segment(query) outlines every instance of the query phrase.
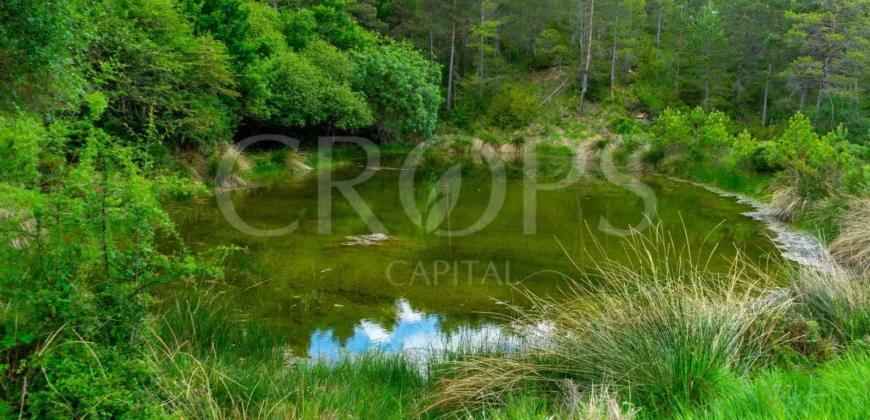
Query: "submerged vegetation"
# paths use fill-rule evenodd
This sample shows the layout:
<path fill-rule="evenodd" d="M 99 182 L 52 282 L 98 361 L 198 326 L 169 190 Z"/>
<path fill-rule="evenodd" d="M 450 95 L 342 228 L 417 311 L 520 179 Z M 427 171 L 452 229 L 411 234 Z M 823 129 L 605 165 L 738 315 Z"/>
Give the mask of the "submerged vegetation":
<path fill-rule="evenodd" d="M 0 2 L 0 418 L 550 418 L 617 419 L 640 418 L 829 417 L 870 417 L 870 200 L 868 72 L 870 4 L 867 0 L 779 1 L 412 0 L 17 0 Z M 578 273 L 573 289 L 557 299 L 530 296 L 533 308 L 517 309 L 503 326 L 514 334 L 510 343 L 491 342 L 424 354 L 352 354 L 327 362 L 295 357 L 268 322 L 241 313 L 222 284 L 226 256 L 245 251 L 232 245 L 196 253 L 184 243 L 164 209 L 166 202 L 204 197 L 210 188 L 242 188 L 322 169 L 354 166 L 353 152 L 339 151 L 328 160 L 312 150 L 317 136 L 355 135 L 409 147 L 441 137 L 454 139 L 441 151 L 521 162 L 524 151 L 612 160 L 626 168 L 689 179 L 763 200 L 768 215 L 821 235 L 835 261 L 818 268 L 783 267 L 781 279 L 757 262 L 736 258 L 729 273 L 713 273 L 695 248 L 674 248 L 661 229 L 624 243 L 630 263 L 600 262 L 594 273 Z M 261 133 L 281 133 L 303 139 L 303 151 L 265 149 L 241 152 L 232 141 Z M 228 175 L 217 170 L 226 156 L 237 158 Z M 178 296 L 155 298 L 155 290 L 168 285 Z M 521 165 L 512 165 L 512 176 L 523 177 Z"/>

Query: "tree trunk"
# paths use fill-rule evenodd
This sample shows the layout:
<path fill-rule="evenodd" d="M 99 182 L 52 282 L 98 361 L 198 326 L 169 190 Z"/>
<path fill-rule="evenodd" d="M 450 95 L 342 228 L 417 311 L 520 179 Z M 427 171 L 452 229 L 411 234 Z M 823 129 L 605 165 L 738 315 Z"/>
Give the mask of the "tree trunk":
<path fill-rule="evenodd" d="M 478 73 L 479 95 L 482 96 L 483 94 L 484 60 L 484 52 L 485 38 L 483 32 L 483 27 L 485 23 L 485 0 L 481 0 L 480 5 L 481 31 L 479 53 Z"/>
<path fill-rule="evenodd" d="M 656 39 L 656 47 L 657 53 L 660 52 L 660 47 L 662 30 L 663 18 L 663 10 L 664 6 L 663 3 L 660 7 L 659 11 L 657 28 Z"/>
<path fill-rule="evenodd" d="M 772 63 L 769 63 L 769 66 L 766 79 L 764 94 L 763 108 L 762 115 L 762 128 L 767 128 L 767 120 L 768 108 L 769 92 L 771 76 L 772 68 Z"/>
<path fill-rule="evenodd" d="M 272 0 L 272 2 L 271 3 L 274 10 L 278 11 L 278 7 L 277 0 Z"/>
<path fill-rule="evenodd" d="M 743 62 L 741 59 L 738 63 L 738 68 L 737 79 L 735 89 L 736 87 L 736 100 L 735 104 L 739 109 L 742 102 L 743 92 L 743 79 L 744 67 Z"/>
<path fill-rule="evenodd" d="M 804 84 L 802 90 L 799 110 L 800 110 L 802 113 L 805 107 L 806 98 L 808 90 L 808 81 L 804 81 Z"/>
<path fill-rule="evenodd" d="M 591 45 L 593 34 L 594 4 L 594 0 L 590 0 L 590 9 L 588 21 L 589 27 L 586 49 L 586 59 L 582 82 L 582 87 L 579 106 L 579 112 L 582 114 L 586 95 L 588 90 L 588 79 L 591 61 Z"/>
<path fill-rule="evenodd" d="M 611 77 L 611 83 L 610 90 L 611 98 L 615 98 L 615 74 L 617 59 L 617 46 L 618 34 L 619 16 L 617 15 L 615 22 L 614 29 L 614 33 L 612 50 Z"/>
<path fill-rule="evenodd" d="M 449 66 L 448 86 L 447 93 L 447 101 L 446 105 L 448 118 L 452 107 L 453 89 L 455 74 L 455 56 L 456 50 L 455 46 L 456 36 L 456 21 L 455 16 L 451 18 L 452 20 L 451 48 Z M 454 0 L 454 14 L 455 10 L 456 0 Z"/>
<path fill-rule="evenodd" d="M 705 96 L 703 101 L 703 105 L 704 111 L 708 111 L 709 107 L 710 93 L 710 84 L 709 73 L 705 78 Z"/>
<path fill-rule="evenodd" d="M 827 83 L 829 73 L 830 69 L 830 57 L 826 57 L 823 68 L 823 75 L 821 80 L 817 99 L 816 108 L 818 109 L 821 107 L 822 97 L 824 93 Z"/>
<path fill-rule="evenodd" d="M 462 57 L 463 61 L 463 65 L 462 76 L 467 76 L 468 74 L 468 65 L 469 61 L 468 46 L 468 41 L 466 38 L 462 43 L 462 47 L 463 53 Z"/>

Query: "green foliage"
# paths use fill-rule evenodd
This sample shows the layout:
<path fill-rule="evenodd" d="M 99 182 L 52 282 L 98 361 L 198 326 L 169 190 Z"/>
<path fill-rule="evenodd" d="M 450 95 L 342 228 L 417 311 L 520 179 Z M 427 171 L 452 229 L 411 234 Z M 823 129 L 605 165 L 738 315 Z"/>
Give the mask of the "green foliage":
<path fill-rule="evenodd" d="M 515 84 L 511 84 L 501 88 L 492 103 L 488 111 L 488 117 L 491 123 L 496 126 L 501 128 L 512 129 L 522 128 L 532 123 L 538 115 L 539 111 L 540 100 L 535 92 L 526 86 Z"/>
<path fill-rule="evenodd" d="M 0 117 L 0 151 L 7 166 L 0 183 L 0 242 L 5 250 L 0 255 L 0 301 L 5 305 L 0 321 L 0 363 L 8 367 L 0 379 L 5 401 L 24 401 L 23 413 L 33 418 L 106 417 L 158 417 L 161 410 L 150 386 L 150 373 L 136 356 L 145 325 L 148 291 L 166 282 L 200 274 L 219 275 L 212 267 L 196 262 L 188 253 L 165 254 L 158 251 L 158 237 L 174 238 L 173 226 L 161 208 L 141 167 L 143 157 L 137 149 L 125 146 L 86 120 L 58 121 L 48 128 L 37 116 Z M 97 94 L 90 100 L 96 110 L 102 102 Z"/>
<path fill-rule="evenodd" d="M 250 93 L 247 99 L 247 113 L 258 119 L 289 127 L 304 127 L 324 125 L 347 129 L 361 128 L 370 125 L 373 120 L 370 108 L 362 96 L 352 90 L 349 80 L 338 80 L 332 77 L 339 77 L 341 72 L 337 69 L 321 68 L 311 62 L 303 55 L 288 50 L 281 52 L 261 61 L 256 62 L 245 83 Z M 336 52 L 334 59 L 346 67 L 351 67 L 349 59 L 345 54 Z M 330 64 L 327 60 L 321 64 Z"/>
<path fill-rule="evenodd" d="M 21 1 L 4 1 L 0 6 L 0 110 L 22 109 L 40 111 L 47 111 L 56 103 L 70 103 L 80 94 L 84 83 L 82 69 L 76 66 L 80 60 L 80 55 L 91 35 L 87 29 L 86 17 L 92 10 L 94 4 L 73 0 L 38 1 L 25 0 Z"/>
<path fill-rule="evenodd" d="M 621 116 L 614 119 L 611 124 L 615 133 L 623 135 L 639 135 L 645 133 L 645 127 L 643 123 L 627 116 Z"/>
<path fill-rule="evenodd" d="M 717 397 L 702 407 L 688 407 L 677 417 L 684 419 L 707 419 L 724 420 L 738 418 L 863 418 L 870 414 L 870 390 L 867 385 L 867 376 L 870 372 L 870 359 L 865 350 L 857 349 L 816 370 L 789 367 L 775 369 L 750 377 L 734 377 L 723 387 Z"/>
<path fill-rule="evenodd" d="M 407 43 L 387 42 L 383 44 L 367 48 L 356 54 L 358 69 L 355 83 L 366 96 L 379 118 L 379 127 L 388 133 L 403 134 L 415 134 L 427 139 L 433 137 L 438 118 L 438 110 L 442 101 L 438 85 L 440 81 L 440 69 L 427 61 Z"/>
<path fill-rule="evenodd" d="M 286 39 L 288 43 L 292 48 L 299 49 L 304 49 L 311 42 L 319 37 L 317 32 L 318 26 L 317 20 L 313 11 L 309 9 L 301 9 L 299 10 L 289 10 L 281 12 L 281 17 L 284 23 Z"/>
<path fill-rule="evenodd" d="M 301 19 L 291 19 L 290 22 L 299 22 L 299 26 L 288 27 L 288 30 L 308 28 L 311 16 L 316 24 L 316 29 L 321 38 L 333 45 L 343 49 L 360 49 L 375 44 L 376 36 L 366 31 L 357 23 L 346 9 L 349 4 L 355 3 L 355 0 L 320 0 L 307 3 L 306 7 L 310 12 L 305 12 Z"/>
<path fill-rule="evenodd" d="M 109 104 L 103 123 L 107 130 L 116 134 L 145 133 L 152 121 L 161 136 L 173 138 L 176 143 L 212 144 L 231 135 L 235 119 L 232 100 L 239 95 L 235 92 L 229 57 L 223 44 L 211 38 L 196 37 L 190 24 L 170 0 L 133 0 L 122 2 L 104 2 L 96 29 L 101 35 L 92 42 L 88 52 L 90 62 L 95 63 L 91 83 L 106 94 Z"/>
<path fill-rule="evenodd" d="M 194 22 L 194 33 L 199 36 L 208 35 L 224 43 L 234 60 L 236 67 L 241 69 L 250 64 L 254 57 L 255 50 L 249 42 L 252 25 L 250 18 L 250 6 L 246 0 L 180 0 L 177 7 Z"/>
<path fill-rule="evenodd" d="M 632 87 L 632 91 L 642 110 L 651 114 L 657 116 L 665 109 L 669 99 L 664 95 L 666 94 L 649 83 L 638 83 Z"/>
<path fill-rule="evenodd" d="M 562 62 L 570 50 L 567 40 L 564 35 L 554 28 L 547 28 L 536 38 L 536 42 L 540 49 L 540 53 L 536 58 L 538 63 L 542 64 L 544 67 L 561 66 Z"/>
<path fill-rule="evenodd" d="M 691 158 L 698 160 L 717 156 L 735 141 L 729 130 L 732 121 L 724 114 L 716 111 L 707 113 L 700 108 L 696 108 L 686 113 L 669 108 L 662 113 L 652 131 L 656 143 L 672 152 L 688 153 Z"/>

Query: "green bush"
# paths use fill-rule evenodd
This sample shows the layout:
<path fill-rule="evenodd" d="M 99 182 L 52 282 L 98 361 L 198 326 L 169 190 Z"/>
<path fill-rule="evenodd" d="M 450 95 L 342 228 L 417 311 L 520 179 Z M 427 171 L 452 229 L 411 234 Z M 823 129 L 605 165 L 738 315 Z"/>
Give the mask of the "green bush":
<path fill-rule="evenodd" d="M 486 111 L 489 107 L 492 99 L 489 95 L 479 95 L 476 89 L 470 88 L 457 90 L 456 100 L 452 109 L 449 115 L 449 120 L 451 124 L 459 128 L 466 129 L 473 129 L 486 115 Z"/>
<path fill-rule="evenodd" d="M 640 103 L 643 110 L 657 117 L 666 107 L 667 100 L 663 97 L 662 90 L 647 83 L 638 83 L 632 87 L 634 95 Z"/>
<path fill-rule="evenodd" d="M 611 127 L 617 134 L 626 135 L 645 134 L 645 124 L 642 122 L 628 116 L 620 116 L 615 118 L 611 122 Z"/>
<path fill-rule="evenodd" d="M 4 366 L 0 386 L 3 401 L 15 402 L 16 411 L 33 418 L 74 418 L 87 416 L 109 418 L 160 418 L 161 408 L 150 379 L 150 372 L 140 359 L 150 291 L 161 284 L 202 274 L 218 275 L 220 271 L 199 262 L 184 251 L 164 255 L 159 249 L 175 236 L 171 221 L 161 208 L 156 193 L 162 189 L 147 179 L 140 153 L 95 127 L 90 120 L 57 121 L 49 128 L 37 116 L 0 117 L 0 153 L 9 170 L 0 180 L 0 296 L 4 307 L 0 315 L 0 366 Z M 77 138 L 83 143 L 78 147 L 72 140 Z"/>
<path fill-rule="evenodd" d="M 370 47 L 355 54 L 358 67 L 355 84 L 365 96 L 377 116 L 377 123 L 382 130 L 397 135 L 418 135 L 426 139 L 433 137 L 438 120 L 438 111 L 442 102 L 439 86 L 441 79 L 440 66 L 434 66 L 415 50 L 410 43 L 386 41 L 382 44 Z"/>
<path fill-rule="evenodd" d="M 532 123 L 538 115 L 540 111 L 540 100 L 535 92 L 526 86 L 515 84 L 503 86 L 496 96 L 487 113 L 489 121 L 495 126 L 507 129 L 516 129 L 525 127 Z"/>
<path fill-rule="evenodd" d="M 121 2 L 101 2 L 99 19 L 95 19 L 92 30 L 99 35 L 93 37 L 86 53 L 88 63 L 93 63 L 91 83 L 106 94 L 110 104 L 102 124 L 111 134 L 128 136 L 131 131 L 140 135 L 146 133 L 152 124 L 159 134 L 176 144 L 187 143 L 210 145 L 231 136 L 236 122 L 235 85 L 230 58 L 223 43 L 212 38 L 195 36 L 193 25 L 177 8 L 173 0 L 133 0 Z"/>

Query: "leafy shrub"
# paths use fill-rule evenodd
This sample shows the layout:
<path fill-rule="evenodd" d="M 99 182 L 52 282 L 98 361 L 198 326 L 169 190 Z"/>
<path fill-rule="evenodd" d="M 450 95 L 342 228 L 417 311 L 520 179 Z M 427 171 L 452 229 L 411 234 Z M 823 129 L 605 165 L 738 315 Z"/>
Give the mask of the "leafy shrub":
<path fill-rule="evenodd" d="M 516 129 L 525 127 L 532 123 L 538 115 L 539 111 L 540 101 L 535 92 L 526 86 L 515 84 L 503 86 L 496 96 L 488 111 L 488 117 L 491 123 L 498 127 L 508 129 Z"/>
<path fill-rule="evenodd" d="M 75 59 L 87 46 L 87 37 L 82 29 L 88 26 L 88 17 L 94 10 L 94 4 L 71 0 L 47 1 L 4 1 L 0 6 L 0 21 L 4 22 L 0 34 L 0 55 L 3 59 L 0 74 L 0 110 L 11 111 L 21 109 L 36 111 L 50 110 L 55 104 L 76 100 L 85 84 L 84 72 L 76 64 Z"/>
<path fill-rule="evenodd" d="M 784 167 L 783 172 L 779 174 L 771 205 L 771 215 L 787 220 L 792 220 L 806 214 L 814 204 L 840 192 L 859 192 L 866 188 L 863 163 L 856 157 L 844 152 L 842 146 L 848 133 L 842 127 L 822 137 L 815 133 L 808 118 L 798 112 L 791 120 L 787 129 L 774 140 L 775 148 L 768 153 L 769 164 Z"/>
<path fill-rule="evenodd" d="M 438 120 L 438 111 L 442 103 L 439 86 L 441 78 L 440 68 L 431 64 L 407 42 L 387 42 L 367 48 L 356 54 L 358 69 L 355 84 L 365 96 L 378 118 L 378 125 L 385 131 L 400 134 L 416 134 L 428 139 L 433 136 Z"/>
<path fill-rule="evenodd" d="M 90 120 L 60 121 L 48 129 L 37 116 L 0 117 L 0 151 L 14 178 L 0 177 L 0 301 L 5 306 L 0 315 L 0 365 L 4 366 L 0 386 L 4 401 L 15 401 L 16 411 L 34 418 L 70 418 L 87 416 L 117 418 L 159 418 L 161 410 L 150 381 L 150 373 L 137 357 L 146 325 L 147 292 L 164 283 L 201 274 L 216 275 L 220 272 L 185 253 L 163 254 L 158 244 L 175 237 L 171 221 L 161 209 L 155 193 L 162 189 L 149 181 L 140 168 L 139 153 L 94 126 Z M 76 148 L 73 138 L 82 140 L 82 145 Z"/>
<path fill-rule="evenodd" d="M 632 87 L 633 92 L 645 111 L 655 116 L 659 115 L 666 107 L 666 100 L 660 92 L 663 90 L 654 87 L 647 83 L 638 83 Z"/>
<path fill-rule="evenodd" d="M 289 127 L 303 127 L 326 125 L 346 129 L 353 129 L 368 126 L 374 121 L 371 110 L 362 95 L 353 91 L 348 80 L 341 80 L 343 72 L 319 67 L 304 56 L 287 50 L 268 58 L 254 63 L 254 69 L 247 75 L 246 84 L 251 95 L 248 99 L 248 112 L 258 119 Z M 341 63 L 345 66 L 350 66 L 349 58 L 325 46 L 321 50 L 329 51 L 333 55 L 327 59 L 322 59 L 321 65 Z"/>
<path fill-rule="evenodd" d="M 491 97 L 487 95 L 480 96 L 477 91 L 470 88 L 457 90 L 456 101 L 449 115 L 449 119 L 450 123 L 457 127 L 465 129 L 473 129 L 477 123 L 485 117 L 486 111 L 490 105 Z"/>
<path fill-rule="evenodd" d="M 210 37 L 195 37 L 192 23 L 177 9 L 174 0 L 134 0 L 121 2 L 103 2 L 100 10 L 102 14 L 95 22 L 97 33 L 87 51 L 87 61 L 94 64 L 92 80 L 94 84 L 107 95 L 110 104 L 102 125 L 115 135 L 134 133 L 144 134 L 153 122 L 160 135 L 179 143 L 209 145 L 230 137 L 235 123 L 234 101 L 237 96 L 231 63 L 224 44 Z"/>
<path fill-rule="evenodd" d="M 652 148 L 641 156 L 641 161 L 645 164 L 655 167 L 659 165 L 663 161 L 665 157 L 665 151 L 659 148 Z"/>
<path fill-rule="evenodd" d="M 628 116 L 619 116 L 611 121 L 611 126 L 617 134 L 626 135 L 645 134 L 644 123 Z"/>

